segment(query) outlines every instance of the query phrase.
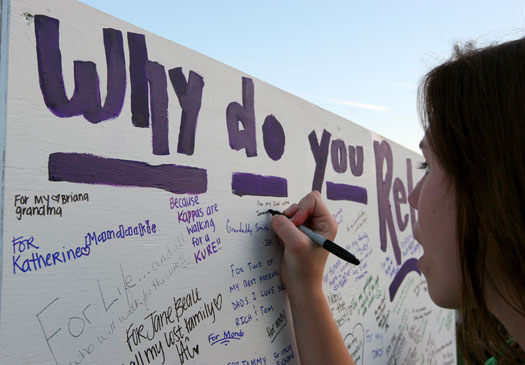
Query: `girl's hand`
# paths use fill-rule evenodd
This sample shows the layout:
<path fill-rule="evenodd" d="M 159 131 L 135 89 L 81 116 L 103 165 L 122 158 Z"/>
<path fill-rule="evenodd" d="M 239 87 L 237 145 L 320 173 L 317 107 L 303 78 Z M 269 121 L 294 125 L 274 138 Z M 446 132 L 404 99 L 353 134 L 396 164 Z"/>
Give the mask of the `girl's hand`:
<path fill-rule="evenodd" d="M 337 231 L 337 222 L 332 216 L 318 191 L 313 191 L 304 197 L 298 204 L 294 204 L 284 211 L 282 215 L 275 215 L 272 220 L 272 227 L 279 237 L 284 248 L 283 256 L 281 262 L 281 280 L 289 295 L 300 295 L 306 291 L 322 291 L 322 276 L 328 255 L 327 251 L 318 247 L 303 233 L 296 227 L 300 225 L 306 226 L 334 242 Z"/>

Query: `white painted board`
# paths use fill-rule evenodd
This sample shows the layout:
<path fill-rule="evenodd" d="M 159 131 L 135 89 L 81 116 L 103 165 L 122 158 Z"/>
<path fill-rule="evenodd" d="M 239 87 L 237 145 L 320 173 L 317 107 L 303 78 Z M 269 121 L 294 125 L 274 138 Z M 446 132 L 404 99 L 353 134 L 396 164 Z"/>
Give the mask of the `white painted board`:
<path fill-rule="evenodd" d="M 279 277 L 280 248 L 270 227 L 270 216 L 257 214 L 270 208 L 282 209 L 313 189 L 320 189 L 340 227 L 336 241 L 350 250 L 363 262 L 356 267 L 330 256 L 325 273 L 324 286 L 335 320 L 357 364 L 388 363 L 455 364 L 454 313 L 434 306 L 427 294 L 426 282 L 415 264 L 423 249 L 414 241 L 411 228 L 417 216 L 405 200 L 421 174 L 415 166 L 423 158 L 349 121 L 232 68 L 75 1 L 67 0 L 37 1 L 3 1 L 2 15 L 1 96 L 3 158 L 0 324 L 0 359 L 3 364 L 299 364 L 290 311 Z"/>

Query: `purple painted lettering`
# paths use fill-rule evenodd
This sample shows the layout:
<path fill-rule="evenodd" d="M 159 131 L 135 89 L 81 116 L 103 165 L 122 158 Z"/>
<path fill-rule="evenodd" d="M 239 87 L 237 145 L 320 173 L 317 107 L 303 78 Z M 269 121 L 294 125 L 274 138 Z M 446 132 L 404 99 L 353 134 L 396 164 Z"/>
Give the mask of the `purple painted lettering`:
<path fill-rule="evenodd" d="M 42 15 L 35 15 L 35 30 L 38 68 L 40 87 L 46 105 L 52 113 L 62 118 L 83 115 L 85 119 L 94 124 L 116 117 L 120 114 L 124 101 L 126 84 L 125 63 L 122 35 L 120 31 L 107 28 L 103 30 L 107 69 L 107 94 L 103 107 L 101 103 L 99 81 L 95 63 L 83 61 L 74 61 L 74 75 L 75 87 L 73 95 L 70 100 L 66 95 L 62 71 L 62 59 L 59 44 L 59 20 Z"/>
<path fill-rule="evenodd" d="M 226 120 L 230 147 L 235 150 L 245 149 L 247 158 L 257 156 L 255 119 L 254 102 L 254 85 L 252 79 L 243 77 L 242 80 L 242 94 L 243 106 L 236 102 L 233 102 L 229 104 L 226 110 Z M 242 131 L 239 127 L 239 121 L 243 127 Z"/>
<path fill-rule="evenodd" d="M 408 189 L 407 196 L 409 196 L 413 189 L 412 165 L 412 163 L 411 159 L 406 159 L 407 169 L 407 185 Z M 417 219 L 416 215 L 416 211 L 415 208 L 410 205 L 410 212 L 411 226 L 413 227 L 415 224 Z"/>
<path fill-rule="evenodd" d="M 349 159 L 349 163 L 351 171 L 354 177 L 355 176 L 361 176 L 363 173 L 364 158 L 363 157 L 363 147 L 361 146 L 357 146 L 355 147 L 350 145 L 348 148 Z"/>
<path fill-rule="evenodd" d="M 340 174 L 345 173 L 347 169 L 347 153 L 345 144 L 343 140 L 338 139 L 332 141 L 331 146 L 331 157 L 332 165 L 335 171 Z"/>
<path fill-rule="evenodd" d="M 180 105 L 182 109 L 181 120 L 177 152 L 188 155 L 193 155 L 195 146 L 195 137 L 198 115 L 201 107 L 204 82 L 202 77 L 198 74 L 190 70 L 187 82 L 181 68 L 179 67 L 169 70 L 169 75 L 171 83 L 176 93 Z"/>
<path fill-rule="evenodd" d="M 284 152 L 285 142 L 285 135 L 282 126 L 278 120 L 272 115 L 268 115 L 265 119 L 262 129 L 263 131 L 263 136 L 264 146 L 267 153 L 270 158 L 275 161 L 279 160 L 282 156 Z"/>
<path fill-rule="evenodd" d="M 396 218 L 398 226 L 401 231 L 405 230 L 408 224 L 408 214 L 402 215 L 400 204 L 407 204 L 407 197 L 405 189 L 403 182 L 399 178 L 395 178 L 393 185 L 393 195 L 396 214 Z"/>
<path fill-rule="evenodd" d="M 168 126 L 168 105 L 167 80 L 164 66 L 156 62 L 148 61 L 147 60 L 145 69 L 147 78 L 149 80 L 150 86 L 152 130 L 152 142 L 153 154 L 158 155 L 169 155 Z"/>
<path fill-rule="evenodd" d="M 324 179 L 325 172 L 329 146 L 331 135 L 328 131 L 324 130 L 321 139 L 321 143 L 319 143 L 315 131 L 311 132 L 308 137 L 309 138 L 310 146 L 316 164 L 312 186 L 312 190 L 322 191 L 322 186 Z"/>
<path fill-rule="evenodd" d="M 392 282 L 389 287 L 389 297 L 391 302 L 392 302 L 399 288 L 407 274 L 414 270 L 417 274 L 421 276 L 421 273 L 417 266 L 417 258 L 411 258 L 404 262 L 395 276 Z"/>
<path fill-rule="evenodd" d="M 128 42 L 130 63 L 129 67 L 131 90 L 131 102 L 132 122 L 135 127 L 145 128 L 149 127 L 149 114 L 148 81 L 146 74 L 146 63 L 148 59 L 147 49 L 144 35 L 130 32 L 127 35 Z"/>
<path fill-rule="evenodd" d="M 387 141 L 377 142 L 379 141 L 373 141 L 374 148 L 376 171 L 376 179 L 378 202 L 378 210 L 380 235 L 381 249 L 386 252 L 387 246 L 387 227 L 390 234 L 395 257 L 397 265 L 401 264 L 401 254 L 394 225 L 390 204 L 389 197 L 392 184 L 393 174 L 393 158 L 391 148 Z M 386 163 L 386 173 L 383 172 L 385 161 Z"/>

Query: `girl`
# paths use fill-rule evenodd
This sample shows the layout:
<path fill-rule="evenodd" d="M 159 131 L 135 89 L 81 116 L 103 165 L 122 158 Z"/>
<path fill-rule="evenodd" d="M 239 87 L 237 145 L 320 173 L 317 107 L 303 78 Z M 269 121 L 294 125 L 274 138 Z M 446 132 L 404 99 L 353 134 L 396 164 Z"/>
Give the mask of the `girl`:
<path fill-rule="evenodd" d="M 419 96 L 420 108 L 425 135 L 420 145 L 426 161 L 421 165 L 427 172 L 408 197 L 410 204 L 418 210 L 418 221 L 413 229 L 414 236 L 423 247 L 424 253 L 417 263 L 426 278 L 431 299 L 440 307 L 461 309 L 462 318 L 457 335 L 467 361 L 475 363 L 525 363 L 525 164 L 525 38 L 477 50 L 470 45 L 461 50 L 457 46 L 453 58 L 428 73 L 421 84 Z M 322 278 L 327 252 L 316 248 L 296 227 L 304 223 L 333 241 L 338 227 L 318 192 L 312 192 L 284 212 L 289 218 L 275 215 L 272 225 L 285 247 L 281 264 L 282 279 L 289 297 L 300 358 L 303 364 L 353 364 L 333 320 L 322 287 Z M 487 361 L 488 353 L 496 356 Z"/>

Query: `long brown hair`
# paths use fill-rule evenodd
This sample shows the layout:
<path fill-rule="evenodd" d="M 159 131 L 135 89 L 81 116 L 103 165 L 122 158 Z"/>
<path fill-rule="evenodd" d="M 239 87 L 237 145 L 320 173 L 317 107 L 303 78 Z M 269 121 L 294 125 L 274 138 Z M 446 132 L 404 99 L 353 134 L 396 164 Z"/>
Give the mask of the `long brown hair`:
<path fill-rule="evenodd" d="M 459 342 L 467 347 L 463 352 L 467 360 L 477 362 L 487 360 L 487 352 L 497 356 L 500 361 L 525 361 L 524 351 L 517 346 L 503 346 L 507 340 L 497 320 L 488 310 L 487 285 L 491 285 L 513 309 L 525 317 L 525 144 L 525 38 L 476 50 L 470 43 L 462 48 L 456 46 L 454 56 L 448 61 L 429 72 L 422 81 L 419 91 L 419 112 L 431 147 L 447 174 L 456 191 L 457 236 L 461 282 L 462 317 L 463 324 L 458 332 Z"/>

